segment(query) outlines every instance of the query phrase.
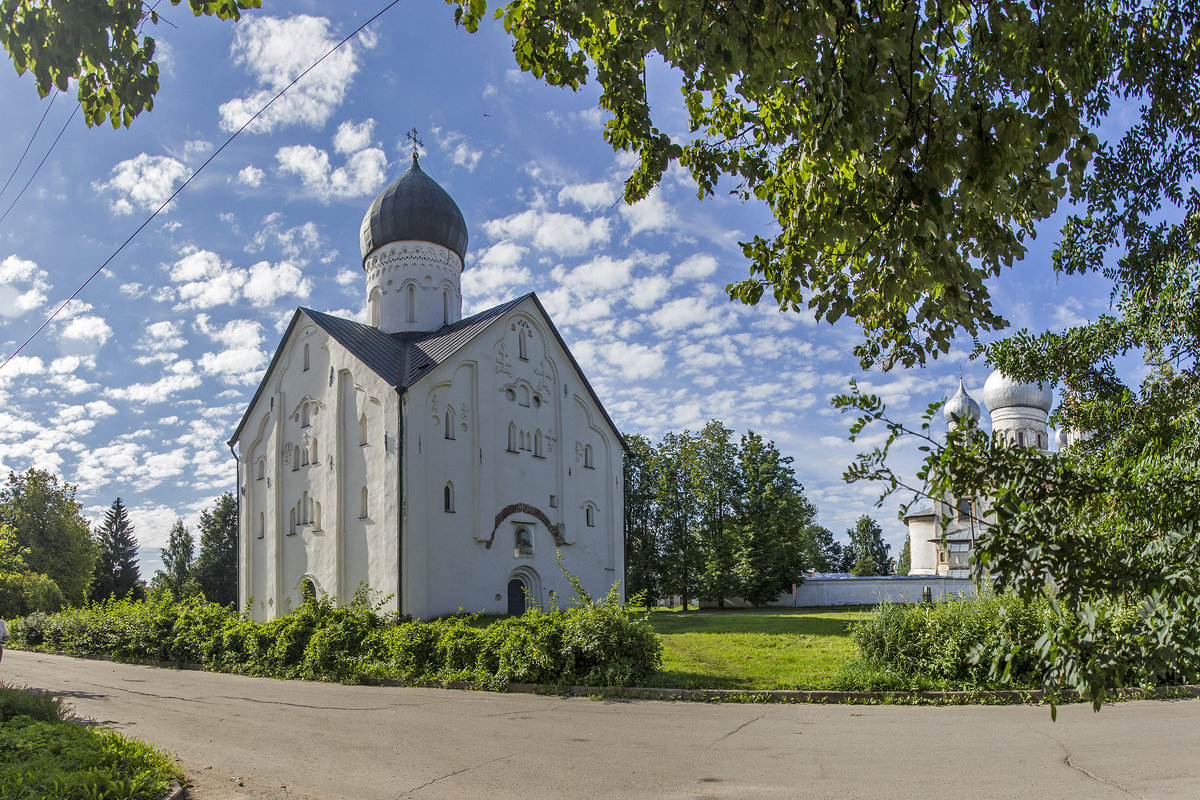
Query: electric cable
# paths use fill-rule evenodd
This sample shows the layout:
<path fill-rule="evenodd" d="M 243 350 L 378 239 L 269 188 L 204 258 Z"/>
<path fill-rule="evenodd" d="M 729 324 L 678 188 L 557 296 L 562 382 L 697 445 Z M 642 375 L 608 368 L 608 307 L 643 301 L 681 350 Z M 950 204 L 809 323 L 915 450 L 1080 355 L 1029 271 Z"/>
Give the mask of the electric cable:
<path fill-rule="evenodd" d="M 79 106 L 76 106 L 51 145 L 21 190 L 0 217 L 0 225 L 4 221 L 36 177 L 41 168 L 45 163 L 79 110 Z"/>
<path fill-rule="evenodd" d="M 59 93 L 57 91 L 52 94 L 44 112 L 17 163 L 10 174 L 4 185 L 0 190 L 0 197 L 5 192 L 20 168 L 33 143 L 53 104 Z"/>
<path fill-rule="evenodd" d="M 55 309 L 27 339 L 0 363 L 0 372 L 9 363 L 61 313 L 65 307 L 83 291 L 100 272 L 104 270 L 149 223 L 153 221 L 203 170 L 264 112 L 310 72 L 364 29 L 401 1 L 392 0 L 387 5 L 349 34 L 302 72 L 257 111 L 231 135 L 148 217 L 105 260 L 74 292 Z"/>

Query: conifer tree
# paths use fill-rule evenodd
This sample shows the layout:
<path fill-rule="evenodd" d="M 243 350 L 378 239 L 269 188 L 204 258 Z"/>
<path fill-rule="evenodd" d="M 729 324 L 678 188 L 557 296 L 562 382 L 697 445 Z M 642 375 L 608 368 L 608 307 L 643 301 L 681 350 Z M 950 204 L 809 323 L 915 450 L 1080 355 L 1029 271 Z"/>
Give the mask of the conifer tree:
<path fill-rule="evenodd" d="M 854 527 L 847 530 L 847 534 L 850 540 L 850 550 L 855 561 L 851 571 L 857 575 L 869 565 L 873 571 L 865 574 L 876 575 L 891 575 L 890 545 L 883 543 L 882 528 L 870 515 L 863 514 L 858 519 Z"/>
<path fill-rule="evenodd" d="M 168 546 L 160 551 L 164 569 L 155 575 L 155 584 L 170 589 L 175 598 L 182 598 L 192 593 L 190 587 L 196 586 L 191 574 L 194 563 L 194 541 L 191 534 L 181 519 L 177 518 L 173 524 L 169 534 Z"/>
<path fill-rule="evenodd" d="M 122 500 L 118 497 L 107 512 L 103 522 L 95 531 L 94 540 L 97 557 L 90 594 L 92 600 L 103 600 L 111 595 L 121 599 L 135 592 L 140 579 L 137 542 L 133 534 L 134 529 Z"/>

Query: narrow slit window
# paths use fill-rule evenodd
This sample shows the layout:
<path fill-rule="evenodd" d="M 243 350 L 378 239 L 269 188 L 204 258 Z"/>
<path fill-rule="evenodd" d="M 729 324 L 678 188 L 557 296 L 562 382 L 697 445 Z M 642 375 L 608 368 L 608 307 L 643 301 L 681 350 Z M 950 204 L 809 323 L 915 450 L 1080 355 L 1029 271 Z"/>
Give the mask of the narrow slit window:
<path fill-rule="evenodd" d="M 585 445 L 584 450 L 584 468 L 594 469 L 593 456 L 593 450 L 591 445 Z"/>
<path fill-rule="evenodd" d="M 366 445 L 368 443 L 367 430 L 367 418 L 364 412 L 359 419 L 358 426 L 359 442 L 360 446 Z"/>
<path fill-rule="evenodd" d="M 514 422 L 510 422 L 508 429 L 508 443 L 507 450 L 510 452 L 518 452 L 518 433 Z"/>
<path fill-rule="evenodd" d="M 448 513 L 452 513 L 455 511 L 454 504 L 454 491 L 452 482 L 448 482 L 443 489 L 444 511 Z"/>
<path fill-rule="evenodd" d="M 448 324 L 451 322 L 450 301 L 450 294 L 448 289 L 443 289 L 443 324 Z"/>
<path fill-rule="evenodd" d="M 595 527 L 595 508 L 589 504 L 585 510 L 586 527 Z"/>
<path fill-rule="evenodd" d="M 257 538 L 261 539 L 265 537 L 265 513 L 260 511 L 258 521 Z"/>
<path fill-rule="evenodd" d="M 453 409 L 447 406 L 444 416 L 444 438 L 448 440 L 455 440 L 455 435 L 454 427 L 455 425 L 455 415 Z"/>
<path fill-rule="evenodd" d="M 310 345 L 307 343 L 305 343 L 303 353 L 303 371 L 308 371 L 310 368 Z"/>
<path fill-rule="evenodd" d="M 416 306 L 415 287 L 410 284 L 407 288 L 407 320 L 409 323 L 413 323 L 417 321 L 416 312 Z"/>
<path fill-rule="evenodd" d="M 361 490 L 360 497 L 360 508 L 359 519 L 367 519 L 369 510 L 369 501 L 368 488 L 364 486 Z"/>
<path fill-rule="evenodd" d="M 290 509 L 289 522 L 289 534 L 296 534 L 296 512 L 295 508 Z"/>
<path fill-rule="evenodd" d="M 544 458 L 544 441 L 540 430 L 535 432 L 534 441 L 534 450 L 533 455 L 538 458 Z"/>

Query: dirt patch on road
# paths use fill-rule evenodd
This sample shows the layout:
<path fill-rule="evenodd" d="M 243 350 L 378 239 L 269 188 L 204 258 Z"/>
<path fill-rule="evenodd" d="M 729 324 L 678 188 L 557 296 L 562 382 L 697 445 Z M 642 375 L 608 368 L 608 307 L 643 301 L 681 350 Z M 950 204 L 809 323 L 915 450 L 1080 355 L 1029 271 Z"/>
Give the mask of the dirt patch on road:
<path fill-rule="evenodd" d="M 351 800 L 350 796 L 305 792 L 285 783 L 271 782 L 231 774 L 218 767 L 177 759 L 185 775 L 186 797 L 192 800 Z"/>

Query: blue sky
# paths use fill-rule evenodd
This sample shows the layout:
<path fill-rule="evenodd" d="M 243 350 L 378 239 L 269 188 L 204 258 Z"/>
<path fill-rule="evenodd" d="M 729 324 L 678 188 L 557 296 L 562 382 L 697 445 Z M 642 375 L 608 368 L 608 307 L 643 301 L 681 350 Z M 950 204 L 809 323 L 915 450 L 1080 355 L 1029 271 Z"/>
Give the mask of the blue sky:
<path fill-rule="evenodd" d="M 296 306 L 359 317 L 364 291 L 358 240 L 359 221 L 375 194 L 407 166 L 411 149 L 403 134 L 415 125 L 424 143 L 421 166 L 450 192 L 465 214 L 471 238 L 463 280 L 464 314 L 536 290 L 619 427 L 655 438 L 667 430 L 696 429 L 716 417 L 739 433 L 751 428 L 778 442 L 819 510 L 818 521 L 840 535 L 863 512 L 877 516 L 897 554 L 904 534 L 896 501 L 875 509 L 876 488 L 842 483 L 841 473 L 859 447 L 846 441 L 847 421 L 828 402 L 854 378 L 914 422 L 929 404 L 954 392 L 960 371 L 977 400 L 988 369 L 965 358 L 970 343 L 923 369 L 863 374 L 850 353 L 859 336 L 853 325 L 830 326 L 799 315 L 729 303 L 723 287 L 748 275 L 738 243 L 773 227 L 766 209 L 722 195 L 700 202 L 686 173 L 674 169 L 648 199 L 630 208 L 617 200 L 632 161 L 603 143 L 595 90 L 574 93 L 546 86 L 517 71 L 502 27 L 491 23 L 473 35 L 454 27 L 451 6 L 412 0 L 397 6 L 306 78 L 233 143 L 0 375 L 0 474 L 37 465 L 76 483 L 88 518 L 98 519 L 117 495 L 129 506 L 142 547 L 161 548 L 177 515 L 192 527 L 218 494 L 235 487 L 235 465 L 226 443 Z M 70 96 L 58 97 L 0 206 L 2 214 L 65 124 L 65 134 L 0 227 L 0 354 L 10 354 L 259 105 L 384 4 L 267 1 L 237 26 L 193 17 L 183 8 L 167 8 L 157 31 L 163 84 L 154 107 L 129 129 L 85 128 Z M 1047 224 L 1024 262 L 993 283 L 995 304 L 1016 326 L 1061 327 L 1096 315 L 1108 305 L 1108 286 L 1094 278 L 1056 278 L 1047 266 L 1057 225 Z M 38 99 L 31 80 L 0 64 L 0 178 L 7 177 L 50 101 Z M 652 98 L 669 133 L 687 132 L 665 68 L 652 75 Z"/>

